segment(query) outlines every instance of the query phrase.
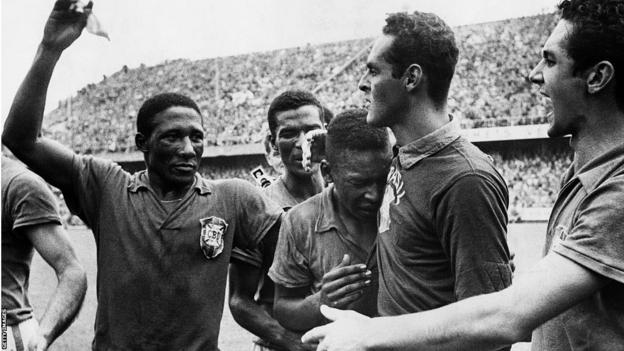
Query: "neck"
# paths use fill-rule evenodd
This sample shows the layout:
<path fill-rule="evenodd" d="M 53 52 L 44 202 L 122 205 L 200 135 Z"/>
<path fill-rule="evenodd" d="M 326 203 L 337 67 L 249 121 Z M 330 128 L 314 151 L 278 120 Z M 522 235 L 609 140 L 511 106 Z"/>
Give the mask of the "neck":
<path fill-rule="evenodd" d="M 165 184 L 159 177 L 148 171 L 148 177 L 150 185 L 153 190 L 156 194 L 159 199 L 165 201 L 180 199 L 186 195 L 189 190 L 194 186 L 195 180 L 189 183 L 185 184 Z"/>
<path fill-rule="evenodd" d="M 593 159 L 618 146 L 622 145 L 622 140 L 624 140 L 624 112 L 618 109 L 614 104 L 611 108 L 603 108 L 597 112 L 588 115 L 584 123 L 572 137 L 570 141 L 571 146 L 574 151 L 574 167 L 577 171 Z"/>
<path fill-rule="evenodd" d="M 398 146 L 402 146 L 419 139 L 428 134 L 438 129 L 449 122 L 448 114 L 446 105 L 440 108 L 435 107 L 431 102 L 427 104 L 416 104 L 410 108 L 410 112 L 406 116 L 390 127 L 396 138 Z"/>
<path fill-rule="evenodd" d="M 283 182 L 290 193 L 297 201 L 302 201 L 321 192 L 324 186 L 323 179 L 320 170 L 309 175 L 303 176 L 299 176 L 290 172 L 286 171 L 282 178 Z"/>

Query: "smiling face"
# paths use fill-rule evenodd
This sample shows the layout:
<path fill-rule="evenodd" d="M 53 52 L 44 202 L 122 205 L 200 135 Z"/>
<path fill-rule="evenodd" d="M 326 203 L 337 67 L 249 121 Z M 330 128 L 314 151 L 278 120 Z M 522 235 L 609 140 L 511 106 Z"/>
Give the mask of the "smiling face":
<path fill-rule="evenodd" d="M 385 58 L 385 54 L 389 51 L 394 40 L 394 37 L 390 35 L 382 35 L 375 42 L 367 59 L 366 65 L 367 69 L 365 73 L 361 78 L 359 82 L 359 89 L 365 93 L 365 98 L 370 104 L 368 108 L 367 123 L 379 127 L 391 127 L 401 120 L 407 112 L 409 108 L 409 96 L 401 77 L 397 78 L 393 77 L 393 67 Z"/>
<path fill-rule="evenodd" d="M 297 176 L 303 176 L 310 175 L 318 171 L 318 164 L 313 163 L 312 169 L 306 172 L 303 168 L 302 163 L 302 154 L 301 143 L 304 137 L 305 133 L 311 130 L 323 129 L 323 122 L 318 107 L 311 105 L 305 105 L 293 110 L 284 111 L 276 113 L 276 123 L 275 136 L 273 142 L 279 153 L 282 161 L 287 171 Z"/>
<path fill-rule="evenodd" d="M 172 106 L 154 115 L 152 122 L 153 128 L 142 149 L 146 155 L 147 166 L 151 180 L 164 187 L 183 187 L 193 184 L 195 173 L 198 171 L 203 151 L 203 143 L 204 135 L 201 123 L 201 117 L 198 112 L 188 107 Z"/>
<path fill-rule="evenodd" d="M 340 206 L 355 218 L 366 221 L 375 220 L 382 201 L 392 156 L 390 146 L 385 150 L 348 150 L 341 152 L 339 156 L 335 158 L 334 164 L 330 165 L 330 173 L 334 186 L 334 193 Z"/>
<path fill-rule="evenodd" d="M 542 51 L 542 59 L 529 75 L 532 82 L 539 85 L 541 94 L 550 98 L 553 104 L 553 115 L 548 132 L 549 137 L 558 137 L 570 134 L 575 135 L 583 123 L 583 109 L 586 92 L 586 82 L 581 73 L 574 74 L 574 62 L 567 52 L 568 36 L 572 30 L 572 23 L 561 19 L 548 39 Z"/>

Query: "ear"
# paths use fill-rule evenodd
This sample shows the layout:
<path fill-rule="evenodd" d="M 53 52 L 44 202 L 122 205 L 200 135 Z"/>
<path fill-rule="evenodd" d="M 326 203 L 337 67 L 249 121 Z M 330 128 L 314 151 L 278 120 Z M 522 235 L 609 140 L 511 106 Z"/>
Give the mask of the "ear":
<path fill-rule="evenodd" d="M 331 166 L 329 162 L 325 159 L 322 159 L 320 163 L 320 167 L 321 173 L 326 184 L 332 183 L 333 182 L 333 178 L 331 174 Z"/>
<path fill-rule="evenodd" d="M 417 64 L 411 64 L 406 70 L 404 75 L 406 91 L 410 92 L 419 87 L 423 78 L 423 74 L 421 66 Z"/>
<path fill-rule="evenodd" d="M 279 149 L 276 144 L 276 140 L 274 136 L 271 134 L 268 135 L 270 145 L 274 155 L 278 156 L 280 155 L 279 150 Z"/>
<path fill-rule="evenodd" d="M 142 152 L 146 152 L 149 150 L 147 146 L 147 138 L 141 133 L 137 133 L 135 136 L 135 143 L 137 147 L 138 150 Z"/>
<path fill-rule="evenodd" d="M 615 75 L 615 70 L 611 62 L 607 61 L 601 61 L 589 69 L 586 81 L 587 85 L 587 92 L 590 94 L 594 94 L 604 90 L 605 88 L 614 77 Z"/>

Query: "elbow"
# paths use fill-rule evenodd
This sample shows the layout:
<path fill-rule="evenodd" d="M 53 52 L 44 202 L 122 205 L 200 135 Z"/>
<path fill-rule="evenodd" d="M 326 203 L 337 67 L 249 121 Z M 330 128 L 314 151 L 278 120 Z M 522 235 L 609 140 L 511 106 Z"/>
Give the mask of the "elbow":
<path fill-rule="evenodd" d="M 2 134 L 2 144 L 8 148 L 16 157 L 21 158 L 25 154 L 32 150 L 36 141 L 37 140 L 26 140 L 25 138 L 21 138 L 16 135 L 9 130 L 5 129 Z"/>
<path fill-rule="evenodd" d="M 80 263 L 74 262 L 66 267 L 63 271 L 58 272 L 57 277 L 60 284 L 66 283 L 68 287 L 69 285 L 75 291 L 75 295 L 80 297 L 80 299 L 84 298 L 87 288 L 87 277 L 86 272 Z"/>
<path fill-rule="evenodd" d="M 275 299 L 273 309 L 273 315 L 276 320 L 283 326 L 287 328 L 292 330 L 296 330 L 295 326 L 291 322 L 293 321 L 289 317 L 287 309 L 283 307 L 283 302 L 279 299 Z"/>
<path fill-rule="evenodd" d="M 246 310 L 244 299 L 240 296 L 236 294 L 230 294 L 228 301 L 229 308 L 232 315 L 235 320 L 239 323 L 243 317 L 247 309 Z"/>
<path fill-rule="evenodd" d="M 510 345 L 514 343 L 529 340 L 532 332 L 534 328 L 523 312 L 521 305 L 516 302 L 513 298 L 512 289 L 508 288 L 502 292 L 502 305 L 495 317 L 494 325 L 498 327 L 492 329 L 498 331 L 497 339 L 506 345 Z"/>

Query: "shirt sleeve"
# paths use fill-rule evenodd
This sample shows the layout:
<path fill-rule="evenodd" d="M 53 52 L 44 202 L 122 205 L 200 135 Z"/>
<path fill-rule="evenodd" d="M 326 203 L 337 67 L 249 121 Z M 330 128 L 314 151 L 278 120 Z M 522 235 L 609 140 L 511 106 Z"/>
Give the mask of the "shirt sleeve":
<path fill-rule="evenodd" d="M 568 235 L 553 246 L 552 250 L 601 275 L 624 284 L 624 211 L 621 206 L 624 202 L 624 175 L 606 182 L 590 192 L 580 204 L 576 212 L 576 216 Z"/>
<path fill-rule="evenodd" d="M 281 208 L 267 197 L 263 195 L 259 189 L 248 182 L 240 180 L 235 182 L 237 198 L 237 205 L 238 213 L 237 217 L 238 223 L 234 241 L 234 246 L 242 249 L 257 247 L 266 234 L 279 220 L 283 212 Z"/>
<path fill-rule="evenodd" d="M 296 212 L 290 211 L 284 217 L 281 228 L 273 262 L 268 274 L 275 283 L 288 288 L 295 288 L 308 286 L 312 285 L 313 280 L 310 272 L 308 258 L 301 252 L 306 252 L 303 249 L 306 243 L 302 241 L 307 235 L 299 235 L 293 232 L 293 216 L 296 216 Z"/>
<path fill-rule="evenodd" d="M 70 188 L 66 189 L 62 189 L 66 203 L 71 212 L 77 215 L 84 221 L 86 225 L 92 228 L 97 225 L 97 215 L 101 201 L 102 190 L 105 179 L 115 172 L 123 172 L 120 166 L 108 160 L 88 156 L 74 155 L 72 166 L 72 180 Z"/>
<path fill-rule="evenodd" d="M 11 182 L 7 199 L 2 199 L 8 202 L 13 222 L 12 230 L 23 227 L 47 223 L 54 223 L 61 224 L 61 220 L 59 214 L 57 200 L 48 186 L 41 178 L 30 172 L 25 172 L 15 177 Z"/>
<path fill-rule="evenodd" d="M 261 249 L 257 248 L 253 249 L 242 249 L 237 247 L 233 247 L 230 262 L 237 261 L 245 263 L 258 268 L 262 268 L 262 262 L 263 262 Z"/>
<path fill-rule="evenodd" d="M 492 292 L 504 289 L 511 284 L 512 272 L 509 262 L 510 256 L 506 239 L 507 209 L 508 198 L 506 186 L 502 182 L 491 179 L 486 175 L 476 174 L 470 174 L 462 177 L 452 184 L 446 191 L 437 207 L 436 224 L 441 235 L 441 243 L 449 258 L 455 279 L 455 296 L 459 300 L 473 296 Z"/>

